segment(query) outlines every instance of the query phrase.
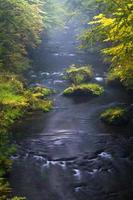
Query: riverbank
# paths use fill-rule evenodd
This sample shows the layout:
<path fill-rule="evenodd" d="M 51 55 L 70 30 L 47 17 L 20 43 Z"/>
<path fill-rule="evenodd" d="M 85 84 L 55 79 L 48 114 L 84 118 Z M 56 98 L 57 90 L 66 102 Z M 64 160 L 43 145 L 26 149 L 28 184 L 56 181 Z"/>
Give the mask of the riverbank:
<path fill-rule="evenodd" d="M 39 87 L 37 87 L 29 88 L 23 85 L 27 83 L 25 83 L 21 80 L 19 76 L 12 74 L 9 73 L 8 75 L 4 73 L 0 75 L 0 95 L 1 93 L 0 100 L 0 189 L 1 199 L 7 199 L 6 195 L 10 194 L 11 190 L 9 185 L 6 183 L 7 179 L 5 178 L 10 171 L 12 167 L 12 162 L 11 157 L 15 152 L 17 147 L 16 145 L 11 143 L 10 138 L 11 140 L 11 129 L 13 125 L 30 111 L 41 110 L 44 112 L 47 112 L 52 109 L 53 104 L 51 100 L 46 99 L 46 95 L 47 96 L 52 93 L 52 91 L 44 87 L 43 88 Z"/>

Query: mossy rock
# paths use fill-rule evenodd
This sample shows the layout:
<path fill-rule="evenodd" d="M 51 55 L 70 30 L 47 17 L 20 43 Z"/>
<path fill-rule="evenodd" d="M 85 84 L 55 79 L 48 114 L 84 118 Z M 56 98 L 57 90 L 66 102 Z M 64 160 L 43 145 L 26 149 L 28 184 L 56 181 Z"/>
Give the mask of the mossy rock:
<path fill-rule="evenodd" d="M 92 79 L 93 75 L 93 71 L 91 67 L 92 66 L 86 65 L 81 67 L 75 66 L 77 65 L 73 65 L 71 66 L 66 70 L 67 76 L 67 77 L 72 83 L 77 84 L 78 84 L 89 81 Z"/>
<path fill-rule="evenodd" d="M 97 96 L 101 96 L 99 95 L 103 94 L 104 90 L 103 87 L 97 84 L 89 83 L 91 84 L 83 84 L 77 85 L 73 85 L 69 87 L 64 90 L 63 94 L 67 96 L 75 96 L 86 95 Z"/>
<path fill-rule="evenodd" d="M 34 96 L 39 98 L 40 97 L 46 97 L 54 93 L 55 92 L 51 89 L 44 87 L 37 86 L 33 87 L 30 89 L 32 93 Z"/>
<path fill-rule="evenodd" d="M 103 122 L 110 125 L 123 125 L 128 124 L 128 123 L 130 120 L 130 110 L 126 108 L 122 107 L 118 106 L 120 107 L 112 107 L 107 109 L 103 112 L 102 112 L 100 117 Z"/>

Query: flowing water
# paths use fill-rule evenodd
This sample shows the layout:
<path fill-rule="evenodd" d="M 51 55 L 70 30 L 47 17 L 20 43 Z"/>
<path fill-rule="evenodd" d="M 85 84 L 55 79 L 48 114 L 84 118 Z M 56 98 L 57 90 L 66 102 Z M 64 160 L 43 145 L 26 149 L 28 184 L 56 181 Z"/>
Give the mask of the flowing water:
<path fill-rule="evenodd" d="M 103 124 L 99 118 L 99 114 L 107 107 L 116 103 L 131 103 L 131 99 L 130 95 L 120 87 L 107 86 L 105 85 L 106 73 L 106 67 L 101 58 L 98 54 L 88 53 L 76 49 L 77 44 L 76 37 L 77 30 L 75 25 L 70 24 L 63 30 L 56 30 L 50 35 L 47 44 L 44 40 L 40 47 L 34 54 L 34 64 L 40 69 L 35 73 L 31 71 L 30 74 L 34 84 L 40 84 L 48 86 L 58 92 L 53 96 L 55 105 L 53 111 L 43 114 L 37 112 L 30 115 L 15 127 L 16 136 L 16 140 L 19 145 L 17 154 L 13 156 L 14 164 L 10 177 L 10 181 L 14 195 L 25 196 L 29 200 L 126 200 L 133 200 L 133 140 L 132 131 L 133 125 L 131 124 L 125 127 L 109 127 Z M 94 67 L 95 77 L 93 81 L 99 83 L 105 87 L 105 92 L 102 96 L 91 98 L 85 97 L 71 98 L 67 98 L 62 95 L 63 89 L 67 87 L 68 83 L 63 76 L 64 71 L 69 65 L 74 63 L 83 64 L 90 64 Z"/>

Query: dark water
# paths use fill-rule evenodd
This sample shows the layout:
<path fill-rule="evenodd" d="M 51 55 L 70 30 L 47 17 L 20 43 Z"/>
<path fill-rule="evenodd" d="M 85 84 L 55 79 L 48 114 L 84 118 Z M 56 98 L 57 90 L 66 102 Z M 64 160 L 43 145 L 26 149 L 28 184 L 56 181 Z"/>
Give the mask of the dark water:
<path fill-rule="evenodd" d="M 29 72 L 34 83 L 43 84 L 57 90 L 57 94 L 53 96 L 55 105 L 54 110 L 46 114 L 35 113 L 28 116 L 23 123 L 18 124 L 15 130 L 16 134 L 16 139 L 20 147 L 18 150 L 18 154 L 13 157 L 14 161 L 13 169 L 10 178 L 10 182 L 13 189 L 13 195 L 26 196 L 28 200 L 133 200 L 133 137 L 132 133 L 133 125 L 131 124 L 125 127 L 110 127 L 103 125 L 99 119 L 100 112 L 110 105 L 117 103 L 131 103 L 131 96 L 120 87 L 107 86 L 105 85 L 106 71 L 106 66 L 103 64 L 100 56 L 95 54 L 86 54 L 76 49 L 77 42 L 75 37 L 77 31 L 76 26 L 70 25 L 63 30 L 56 30 L 50 36 L 47 44 L 43 41 L 41 46 L 34 55 L 34 64 L 41 70 L 38 72 Z M 95 77 L 94 82 L 98 82 L 105 87 L 105 92 L 101 97 L 91 98 L 85 98 L 81 97 L 77 99 L 62 97 L 62 90 L 67 87 L 68 83 L 63 78 L 64 69 L 74 63 L 85 64 L 89 63 L 93 66 L 95 73 Z"/>

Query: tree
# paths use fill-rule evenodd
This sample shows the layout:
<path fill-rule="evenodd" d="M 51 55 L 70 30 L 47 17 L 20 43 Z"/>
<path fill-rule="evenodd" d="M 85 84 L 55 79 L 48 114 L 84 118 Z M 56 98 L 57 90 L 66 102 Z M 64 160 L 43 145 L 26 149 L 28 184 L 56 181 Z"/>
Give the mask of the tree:
<path fill-rule="evenodd" d="M 121 1 L 123 0 L 118 0 L 114 1 L 106 0 L 103 1 L 99 0 L 99 2 L 101 2 L 102 13 L 101 13 L 96 16 L 95 15 L 93 19 L 89 24 L 89 28 L 86 29 L 84 33 L 82 38 L 83 40 L 83 46 L 88 48 L 89 45 L 93 43 L 93 41 L 97 42 L 101 42 L 104 44 L 102 49 L 101 51 L 111 63 L 113 75 L 117 77 L 124 85 L 131 89 L 133 89 L 133 64 L 132 66 L 133 58 L 133 25 L 132 27 L 133 21 L 133 3 L 131 0 Z"/>
<path fill-rule="evenodd" d="M 59 25 L 63 26 L 65 22 L 65 18 L 68 14 L 67 9 L 65 6 L 66 0 L 53 0 L 55 1 L 51 0 L 45 0 L 43 3 L 44 19 L 44 28 L 45 26 L 46 30 L 50 30 L 54 27 L 61 26 Z"/>
<path fill-rule="evenodd" d="M 30 46 L 34 47 L 39 41 L 39 35 L 42 29 L 43 25 L 41 12 L 40 7 L 40 1 L 16 0 L 0 0 L 0 31 L 1 29 L 0 36 L 0 70 L 5 70 L 19 72 L 23 70 L 29 66 L 29 60 L 27 57 L 27 48 Z"/>

